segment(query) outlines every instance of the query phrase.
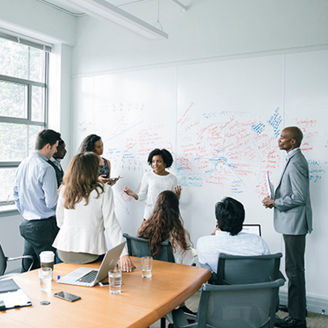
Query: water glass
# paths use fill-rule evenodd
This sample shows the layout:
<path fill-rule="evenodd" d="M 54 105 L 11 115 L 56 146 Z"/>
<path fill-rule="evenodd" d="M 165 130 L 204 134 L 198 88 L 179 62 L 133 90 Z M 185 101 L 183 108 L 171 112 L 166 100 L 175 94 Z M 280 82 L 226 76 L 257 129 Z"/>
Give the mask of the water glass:
<path fill-rule="evenodd" d="M 141 260 L 142 278 L 151 278 L 152 276 L 152 257 L 148 256 L 144 257 L 142 257 Z"/>
<path fill-rule="evenodd" d="M 116 270 L 109 271 L 108 274 L 109 289 L 110 293 L 116 295 L 121 294 L 122 278 L 122 273 L 120 270 L 114 269 Z"/>
<path fill-rule="evenodd" d="M 46 305 L 50 304 L 51 291 L 52 281 L 52 269 L 49 267 L 43 267 L 38 270 L 40 283 L 40 291 L 41 297 L 40 304 L 42 305 Z"/>

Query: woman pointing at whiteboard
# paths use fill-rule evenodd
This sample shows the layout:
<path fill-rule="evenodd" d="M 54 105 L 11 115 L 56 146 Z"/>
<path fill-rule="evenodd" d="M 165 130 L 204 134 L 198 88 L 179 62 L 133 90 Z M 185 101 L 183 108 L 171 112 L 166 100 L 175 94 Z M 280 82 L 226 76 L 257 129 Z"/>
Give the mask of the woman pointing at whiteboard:
<path fill-rule="evenodd" d="M 161 192 L 165 190 L 169 190 L 173 191 L 180 197 L 181 190 L 181 186 L 177 185 L 177 178 L 171 173 L 166 170 L 168 168 L 172 166 L 173 160 L 171 153 L 165 149 L 157 149 L 157 148 L 150 152 L 148 159 L 148 163 L 152 168 L 153 170 L 144 174 L 141 185 L 139 193 L 137 194 L 129 188 L 127 187 L 124 188 L 125 193 L 134 198 L 141 201 L 145 200 L 146 202 L 144 213 L 144 219 L 148 219 L 152 212 L 158 196 Z"/>

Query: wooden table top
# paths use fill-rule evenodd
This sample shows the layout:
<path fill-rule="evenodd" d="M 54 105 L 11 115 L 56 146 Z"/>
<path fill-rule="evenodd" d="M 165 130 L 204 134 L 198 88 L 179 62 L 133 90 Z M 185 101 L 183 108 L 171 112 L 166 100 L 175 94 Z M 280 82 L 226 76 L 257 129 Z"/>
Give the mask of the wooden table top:
<path fill-rule="evenodd" d="M 210 270 L 160 261 L 153 261 L 152 279 L 141 278 L 140 258 L 132 258 L 136 268 L 132 273 L 123 273 L 122 293 L 118 295 L 110 295 L 108 286 L 83 287 L 56 283 L 52 282 L 52 293 L 64 291 L 80 296 L 81 300 L 74 302 L 69 302 L 52 296 L 50 305 L 44 306 L 39 304 L 40 298 L 40 291 L 38 274 L 37 270 L 14 276 L 14 279 L 32 301 L 33 306 L 0 312 L 0 328 L 33 327 L 37 328 L 41 327 L 98 328 L 111 327 L 115 328 L 124 327 L 146 327 L 152 324 L 168 313 L 196 292 L 210 277 Z M 56 265 L 54 269 L 54 279 L 59 275 L 64 275 L 83 265 L 77 265 L 61 263 Z M 88 267 L 99 267 L 100 263 L 84 265 Z"/>

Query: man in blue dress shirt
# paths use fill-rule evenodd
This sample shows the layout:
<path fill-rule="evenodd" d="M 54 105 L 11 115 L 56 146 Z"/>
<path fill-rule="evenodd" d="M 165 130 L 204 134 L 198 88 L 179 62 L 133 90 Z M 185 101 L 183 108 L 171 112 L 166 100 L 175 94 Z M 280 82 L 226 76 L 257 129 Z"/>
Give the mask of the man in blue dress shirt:
<path fill-rule="evenodd" d="M 40 263 L 39 256 L 42 251 L 55 251 L 52 244 L 57 234 L 58 230 L 55 217 L 57 201 L 57 182 L 54 168 L 47 162 L 57 150 L 57 146 L 60 139 L 60 133 L 47 129 L 40 132 L 37 137 L 35 147 L 35 152 L 21 162 L 17 170 L 14 188 L 14 199 L 18 210 L 24 219 L 20 225 L 20 232 L 24 240 L 24 255 L 31 255 L 34 259 L 33 269 L 40 267 Z M 28 260 L 23 260 L 23 272 L 28 266 Z"/>

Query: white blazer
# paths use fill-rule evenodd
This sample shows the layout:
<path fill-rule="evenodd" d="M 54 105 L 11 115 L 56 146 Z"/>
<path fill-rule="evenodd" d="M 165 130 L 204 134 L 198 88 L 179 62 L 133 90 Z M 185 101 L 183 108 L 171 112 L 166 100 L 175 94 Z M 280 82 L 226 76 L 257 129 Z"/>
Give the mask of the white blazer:
<path fill-rule="evenodd" d="M 64 203 L 63 194 L 65 186 L 61 187 L 56 212 L 57 225 L 60 229 L 54 242 L 53 246 L 59 250 L 69 252 L 81 252 L 99 255 L 104 254 L 107 250 L 105 234 L 105 230 L 113 247 L 124 241 L 125 241 L 119 224 L 116 218 L 114 210 L 113 193 L 111 188 L 107 183 L 104 187 L 104 192 L 97 197 L 97 193 L 94 189 L 90 194 L 88 204 L 83 200 L 76 204 L 74 209 L 68 209 L 64 208 Z M 121 255 L 128 255 L 126 246 Z"/>

